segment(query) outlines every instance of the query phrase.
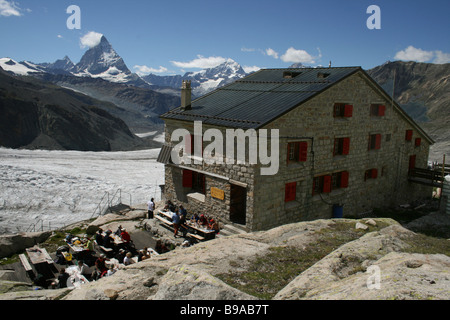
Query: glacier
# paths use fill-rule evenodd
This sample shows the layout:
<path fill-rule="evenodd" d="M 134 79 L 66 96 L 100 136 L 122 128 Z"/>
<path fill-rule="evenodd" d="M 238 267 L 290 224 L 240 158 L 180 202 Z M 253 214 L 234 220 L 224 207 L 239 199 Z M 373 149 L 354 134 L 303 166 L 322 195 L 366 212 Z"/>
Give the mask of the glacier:
<path fill-rule="evenodd" d="M 40 221 L 44 221 L 44 226 L 53 229 L 91 218 L 103 196 L 108 192 L 111 196 L 120 188 L 122 192 L 122 203 L 133 206 L 144 204 L 152 197 L 159 202 L 161 195 L 159 185 L 164 184 L 164 165 L 156 161 L 160 149 L 154 149 L 126 152 L 90 152 L 68 151 L 24 150 L 0 148 L 0 234 L 23 232 L 27 231 L 30 226 Z M 154 138 L 161 140 L 160 136 Z"/>

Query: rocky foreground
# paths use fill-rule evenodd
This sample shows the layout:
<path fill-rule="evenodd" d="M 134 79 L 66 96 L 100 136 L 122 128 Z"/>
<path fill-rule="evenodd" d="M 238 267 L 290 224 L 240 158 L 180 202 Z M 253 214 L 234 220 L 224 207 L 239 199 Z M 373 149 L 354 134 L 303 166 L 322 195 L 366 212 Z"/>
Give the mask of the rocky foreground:
<path fill-rule="evenodd" d="M 354 299 L 375 300 L 398 299 L 416 300 L 429 299 L 446 300 L 450 298 L 450 240 L 430 238 L 404 228 L 393 219 L 380 219 L 355 220 L 345 219 L 322 220 L 289 224 L 266 231 L 222 237 L 185 248 L 180 246 L 169 252 L 121 269 L 112 276 L 82 286 L 76 289 L 69 289 L 10 292 L 0 295 L 0 299 L 47 299 L 80 300 L 237 300 L 270 299 L 280 300 L 317 299 Z M 154 230 L 154 221 L 144 219 L 139 225 Z"/>

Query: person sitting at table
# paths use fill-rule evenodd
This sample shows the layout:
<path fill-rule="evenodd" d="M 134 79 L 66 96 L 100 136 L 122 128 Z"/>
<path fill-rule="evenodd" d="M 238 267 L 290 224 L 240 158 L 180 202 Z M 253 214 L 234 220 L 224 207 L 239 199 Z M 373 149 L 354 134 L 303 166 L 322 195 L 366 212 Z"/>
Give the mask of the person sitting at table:
<path fill-rule="evenodd" d="M 179 216 L 177 211 L 174 211 L 172 215 L 172 220 L 174 228 L 174 236 L 177 237 L 178 232 L 180 225 L 180 216 Z"/>
<path fill-rule="evenodd" d="M 211 219 L 209 225 L 209 229 L 214 230 L 216 234 L 218 234 L 220 230 L 218 222 L 215 219 Z"/>
<path fill-rule="evenodd" d="M 107 230 L 103 239 L 103 245 L 105 248 L 109 248 L 114 249 L 114 240 L 111 236 L 111 230 Z"/>
<path fill-rule="evenodd" d="M 138 258 L 138 262 L 146 260 L 150 258 L 150 256 L 146 248 L 144 249 L 139 250 Z"/>
<path fill-rule="evenodd" d="M 77 264 L 77 268 L 78 272 L 89 280 L 90 276 L 89 271 L 89 266 L 82 260 L 78 260 Z"/>
<path fill-rule="evenodd" d="M 204 214 L 202 214 L 200 215 L 199 224 L 202 226 L 206 226 L 208 225 L 208 221 Z"/>
<path fill-rule="evenodd" d="M 67 280 L 68 280 L 70 276 L 65 270 L 65 268 L 61 268 L 60 272 L 59 270 L 59 275 L 57 279 L 57 283 L 56 288 L 60 289 L 61 288 L 67 288 Z"/>
<path fill-rule="evenodd" d="M 115 235 L 120 236 L 123 230 L 122 226 L 120 225 L 119 224 L 117 231 L 116 229 Z"/>
<path fill-rule="evenodd" d="M 198 224 L 200 218 L 198 214 L 196 213 L 194 213 L 191 217 L 191 223 L 196 224 Z"/>
<path fill-rule="evenodd" d="M 122 263 L 125 257 L 126 252 L 125 251 L 122 247 L 120 250 L 119 248 L 119 252 L 113 257 L 116 259 L 121 263 Z"/>
<path fill-rule="evenodd" d="M 95 279 L 97 279 L 101 278 L 107 273 L 108 269 L 106 266 L 106 256 L 103 254 L 101 254 L 95 263 L 96 269 L 95 273 L 96 273 Z"/>
<path fill-rule="evenodd" d="M 107 272 L 105 276 L 108 277 L 113 275 L 117 270 L 115 266 L 116 265 L 111 264 L 108 271 Z"/>
<path fill-rule="evenodd" d="M 131 240 L 131 236 L 130 235 L 125 228 L 123 228 L 121 233 L 120 236 L 124 242 L 128 244 Z"/>
<path fill-rule="evenodd" d="M 175 206 L 171 201 L 172 200 L 168 200 L 165 207 L 164 208 L 165 211 L 169 211 L 173 212 L 176 211 L 176 207 Z"/>
<path fill-rule="evenodd" d="M 103 230 L 101 228 L 97 231 L 95 239 L 96 243 L 100 246 L 103 246 L 103 234 L 102 236 Z"/>
<path fill-rule="evenodd" d="M 135 262 L 132 259 L 132 254 L 131 252 L 127 252 L 125 257 L 123 261 L 123 264 L 126 266 L 133 264 Z"/>

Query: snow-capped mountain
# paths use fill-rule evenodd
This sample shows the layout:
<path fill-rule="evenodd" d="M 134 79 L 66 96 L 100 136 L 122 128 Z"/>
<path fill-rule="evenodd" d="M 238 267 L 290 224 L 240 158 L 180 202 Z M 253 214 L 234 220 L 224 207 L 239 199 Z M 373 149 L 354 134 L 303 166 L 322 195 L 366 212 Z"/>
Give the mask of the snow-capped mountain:
<path fill-rule="evenodd" d="M 74 69 L 75 65 L 68 56 L 66 56 L 62 59 L 57 60 L 53 63 L 41 63 L 40 66 L 42 66 L 50 70 L 55 73 L 68 72 L 72 71 Z"/>
<path fill-rule="evenodd" d="M 10 58 L 1 58 L 0 61 L 0 67 L 5 71 L 19 75 L 29 75 L 41 73 L 45 73 L 46 72 L 45 68 L 39 65 L 34 64 L 30 62 L 25 61 L 21 62 L 18 62 Z"/>
<path fill-rule="evenodd" d="M 247 74 L 239 64 L 231 59 L 229 59 L 216 67 L 206 69 L 196 72 L 189 72 L 182 76 L 178 75 L 170 76 L 159 76 L 152 74 L 143 77 L 144 80 L 153 85 L 160 86 L 167 86 L 179 90 L 182 80 L 191 80 L 192 92 L 194 96 L 198 97 L 216 89 L 246 76 Z"/>
<path fill-rule="evenodd" d="M 0 66 L 6 71 L 21 75 L 29 75 L 45 73 L 54 74 L 66 74 L 80 77 L 101 78 L 108 81 L 116 83 L 121 83 L 143 87 L 149 87 L 149 85 L 136 74 L 133 73 L 129 70 L 124 61 L 116 52 L 108 41 L 105 36 L 102 36 L 101 41 L 95 46 L 86 51 L 79 63 L 75 65 L 66 55 L 63 59 L 58 60 L 53 63 L 34 63 L 26 61 L 20 62 L 15 61 L 9 58 L 4 58 L 0 59 Z"/>
<path fill-rule="evenodd" d="M 108 41 L 105 36 L 102 36 L 100 43 L 98 45 L 91 48 L 84 54 L 80 61 L 71 71 L 75 76 L 87 76 L 95 78 L 102 78 L 109 81 L 116 82 L 120 82 L 124 83 L 129 81 L 132 74 L 121 57 L 116 52 Z"/>

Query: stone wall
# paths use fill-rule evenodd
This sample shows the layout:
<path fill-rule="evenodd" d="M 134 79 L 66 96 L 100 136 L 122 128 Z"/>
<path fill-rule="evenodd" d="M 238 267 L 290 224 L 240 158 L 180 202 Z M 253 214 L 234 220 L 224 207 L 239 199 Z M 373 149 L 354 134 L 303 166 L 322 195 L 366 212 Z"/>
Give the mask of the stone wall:
<path fill-rule="evenodd" d="M 166 197 L 181 202 L 191 211 L 207 212 L 225 222 L 229 219 L 230 207 L 230 184 L 234 181 L 247 185 L 247 201 L 246 226 L 251 230 L 263 230 L 287 223 L 332 217 L 334 203 L 344 206 L 344 216 L 356 216 L 374 209 L 399 204 L 420 198 L 431 196 L 431 188 L 407 182 L 411 154 L 416 156 L 416 167 L 426 168 L 428 159 L 429 145 L 426 138 L 419 131 L 414 129 L 413 122 L 399 110 L 360 72 L 349 77 L 267 125 L 264 129 L 278 129 L 280 134 L 279 147 L 279 174 L 268 176 L 260 175 L 261 165 L 250 165 L 247 156 L 245 165 L 229 164 L 217 165 L 197 164 L 184 164 L 187 168 L 208 174 L 206 181 L 206 191 L 204 196 L 190 195 L 190 191 L 182 187 L 182 167 L 166 165 Z M 349 172 L 348 187 L 334 190 L 330 193 L 313 195 L 313 178 L 343 171 Z M 287 163 L 287 144 L 296 141 L 308 141 L 308 158 L 306 162 Z M 171 144 L 171 135 L 174 129 L 185 128 L 193 135 L 194 123 L 166 119 L 166 142 Z M 349 155 L 333 156 L 335 138 L 350 138 Z M 352 117 L 334 118 L 334 104 L 339 102 L 353 105 Z M 297 182 L 295 201 L 285 202 L 285 185 L 292 182 Z M 370 104 L 381 104 L 386 106 L 385 116 L 370 116 Z M 369 137 L 376 134 L 381 134 L 381 148 L 377 150 L 369 150 Z M 224 191 L 226 199 L 220 200 L 211 197 L 211 186 Z M 366 170 L 375 168 L 379 171 L 376 179 L 365 179 Z M 225 137 L 225 128 L 203 125 L 203 132 L 211 128 L 219 129 Z M 413 141 L 405 141 L 406 130 L 413 130 Z M 416 138 L 421 138 L 421 145 L 416 147 L 414 142 Z"/>
<path fill-rule="evenodd" d="M 228 164 L 207 164 L 203 162 L 200 164 L 194 164 L 193 157 L 191 163 L 182 163 L 181 166 L 175 165 L 165 165 L 165 179 L 164 196 L 165 200 L 171 200 L 179 205 L 183 205 L 189 213 L 199 212 L 207 214 L 223 223 L 230 223 L 230 194 L 231 184 L 235 184 L 242 185 L 247 187 L 246 216 L 247 226 L 251 226 L 253 218 L 253 190 L 254 166 L 247 163 L 246 165 Z M 201 194 L 187 188 L 183 188 L 182 179 L 183 169 L 188 168 L 205 174 L 206 178 L 205 185 L 205 194 Z M 194 127 L 193 123 L 173 120 L 166 120 L 165 131 L 166 144 L 175 145 L 176 143 L 171 142 L 172 132 L 177 129 L 183 128 L 194 134 Z M 211 196 L 211 188 L 213 187 L 224 191 L 224 200 L 218 199 Z M 209 129 L 213 128 L 221 130 L 223 136 L 226 136 L 225 128 L 220 128 L 203 125 L 203 132 Z"/>
<path fill-rule="evenodd" d="M 255 180 L 255 229 L 259 230 L 297 221 L 332 217 L 333 204 L 344 205 L 344 216 L 357 216 L 372 209 L 395 205 L 418 198 L 431 196 L 431 188 L 408 182 L 409 159 L 410 155 L 416 155 L 416 167 L 427 168 L 429 145 L 424 137 L 417 130 L 413 130 L 413 141 L 405 141 L 405 131 L 414 129 L 404 116 L 392 106 L 391 101 L 387 100 L 359 73 L 342 81 L 325 92 L 317 96 L 268 125 L 266 129 L 280 129 L 280 170 L 276 177 L 257 176 Z M 327 175 L 348 170 L 349 176 L 348 187 L 335 190 L 328 194 L 313 195 L 313 177 Z M 286 164 L 287 143 L 294 141 L 308 141 L 308 162 Z M 349 118 L 334 118 L 333 113 L 333 105 L 339 102 L 353 105 L 353 115 Z M 333 156 L 335 138 L 350 138 L 349 155 Z M 296 201 L 284 203 L 285 184 L 297 181 Z M 381 149 L 368 151 L 369 138 L 370 134 L 381 134 Z M 381 104 L 386 106 L 385 116 L 370 116 L 370 104 Z M 378 178 L 365 180 L 365 171 L 376 167 L 378 174 Z M 422 139 L 420 147 L 415 147 L 414 140 L 418 137 Z"/>

